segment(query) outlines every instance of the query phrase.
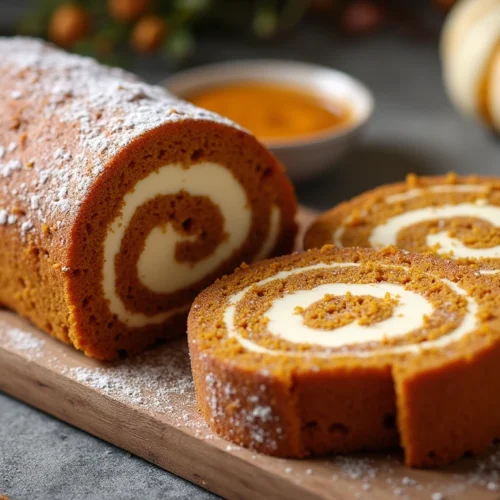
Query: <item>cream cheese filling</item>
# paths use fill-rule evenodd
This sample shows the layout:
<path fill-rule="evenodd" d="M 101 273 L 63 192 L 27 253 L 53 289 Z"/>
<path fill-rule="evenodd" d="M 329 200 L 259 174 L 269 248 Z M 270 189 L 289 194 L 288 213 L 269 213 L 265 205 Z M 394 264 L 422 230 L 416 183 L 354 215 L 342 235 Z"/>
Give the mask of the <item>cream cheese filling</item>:
<path fill-rule="evenodd" d="M 398 338 L 423 325 L 426 316 L 432 314 L 434 307 L 425 297 L 405 289 L 401 285 L 379 282 L 372 284 L 343 284 L 335 283 L 319 285 L 311 290 L 296 291 L 277 299 L 265 314 L 270 334 L 293 343 L 319 345 L 327 348 L 352 346 L 360 343 L 382 341 L 386 338 Z M 305 308 L 324 297 L 325 294 L 336 295 L 344 295 L 348 292 L 354 295 L 370 295 L 381 299 L 387 292 L 399 300 L 391 318 L 369 325 L 349 324 L 331 331 L 312 328 L 304 324 L 302 316 L 295 312 L 295 307 L 299 306 Z M 231 296 L 223 317 L 228 336 L 235 339 L 248 351 L 273 355 L 304 356 L 308 353 L 303 352 L 283 351 L 266 348 L 249 339 L 242 336 L 235 323 L 236 306 L 250 289 L 294 275 L 319 269 L 327 269 L 360 266 L 355 263 L 323 263 L 281 272 L 247 287 Z M 351 350 L 348 354 L 360 357 L 369 357 L 375 354 L 392 353 L 419 352 L 426 349 L 444 347 L 459 340 L 478 327 L 477 315 L 479 308 L 478 303 L 456 284 L 448 279 L 441 280 L 455 292 L 465 297 L 467 301 L 466 314 L 459 326 L 449 333 L 436 339 L 408 345 L 388 347 L 372 352 Z M 324 352 L 312 354 L 317 357 L 346 356 L 341 352 Z"/>
<path fill-rule="evenodd" d="M 402 193 L 387 196 L 384 200 L 385 202 L 390 204 L 405 201 L 419 197 L 427 192 L 438 193 L 453 193 L 457 192 L 468 193 L 488 193 L 488 187 L 480 184 L 461 184 L 454 185 L 448 184 L 431 186 L 424 188 L 415 188 Z"/>
<path fill-rule="evenodd" d="M 396 244 L 399 231 L 414 224 L 432 220 L 459 217 L 473 217 L 482 219 L 496 225 L 500 220 L 500 207 L 495 206 L 469 203 L 463 203 L 455 205 L 446 205 L 435 207 L 427 207 L 406 212 L 391 218 L 373 229 L 368 242 L 374 247 L 378 247 Z M 450 236 L 446 230 L 432 234 L 427 234 L 425 243 L 430 247 L 438 244 L 437 253 L 446 254 L 453 252 L 453 256 L 457 258 L 500 258 L 500 246 L 488 248 L 473 248 L 465 246 L 459 239 Z"/>
<path fill-rule="evenodd" d="M 405 192 L 387 196 L 384 198 L 384 202 L 390 204 L 402 202 L 419 197 L 427 192 L 438 193 L 451 193 L 455 192 L 474 193 L 487 193 L 488 189 L 486 186 L 478 185 L 448 185 L 440 185 L 430 186 L 424 189 L 422 188 L 415 188 Z M 335 245 L 339 247 L 343 247 L 342 240 L 345 230 L 345 226 L 341 225 L 333 232 L 332 240 Z M 484 204 L 485 200 L 477 200 L 476 204 Z M 344 224 L 349 223 L 350 218 L 347 218 L 344 222 Z"/>
<path fill-rule="evenodd" d="M 310 290 L 303 290 L 288 294 L 275 301 L 266 314 L 269 319 L 268 328 L 276 336 L 293 343 L 304 343 L 320 345 L 324 347 L 336 348 L 346 345 L 380 341 L 382 337 L 393 338 L 402 336 L 421 325 L 423 315 L 432 315 L 433 307 L 422 295 L 405 289 L 402 285 L 388 283 L 356 284 L 332 283 L 318 286 Z M 349 292 L 356 297 L 365 295 L 382 299 L 389 293 L 390 297 L 398 299 L 398 304 L 394 308 L 392 317 L 365 327 L 354 322 L 332 330 L 311 328 L 305 324 L 301 315 L 294 312 L 297 307 L 306 308 L 320 300 L 327 294 L 337 296 L 342 296 Z"/>
<path fill-rule="evenodd" d="M 121 212 L 109 226 L 104 243 L 103 287 L 104 295 L 109 303 L 110 311 L 129 327 L 140 327 L 150 324 L 159 324 L 171 316 L 187 309 L 188 306 L 150 316 L 127 310 L 116 291 L 116 279 L 115 260 L 120 251 L 122 240 L 133 216 L 139 207 L 158 196 L 175 194 L 183 190 L 193 196 L 205 196 L 218 206 L 224 221 L 224 228 L 227 238 L 219 244 L 212 254 L 195 263 L 179 262 L 174 258 L 177 244 L 182 241 L 191 241 L 196 237 L 182 235 L 175 231 L 171 225 L 167 224 L 154 228 L 145 240 L 145 247 L 137 262 L 138 277 L 144 286 L 156 293 L 170 293 L 188 287 L 213 271 L 236 250 L 242 246 L 248 237 L 252 219 L 251 210 L 245 190 L 228 168 L 216 163 L 204 162 L 185 168 L 180 164 L 168 164 L 153 172 L 136 184 L 133 191 L 125 195 Z M 275 206 L 271 214 L 269 233 L 264 241 L 259 254 L 264 256 L 274 245 L 279 231 L 280 211 Z"/>
<path fill-rule="evenodd" d="M 462 203 L 451 205 L 425 207 L 405 212 L 391 218 L 374 228 L 369 238 L 369 244 L 373 247 L 381 247 L 391 245 L 396 245 L 398 233 L 405 228 L 421 222 L 457 217 L 474 217 L 482 219 L 496 226 L 500 220 L 500 207 L 493 205 L 489 205 L 486 199 L 480 198 L 474 203 Z M 446 230 L 426 235 L 426 244 L 430 247 L 436 247 L 436 251 L 442 255 L 451 254 L 456 258 L 500 258 L 500 245 L 488 248 L 472 248 L 465 245 L 458 239 L 450 236 Z M 488 187 L 483 185 L 438 185 L 425 188 L 415 188 L 405 192 L 387 196 L 383 201 L 388 204 L 401 202 L 416 198 L 427 192 L 440 193 L 451 193 L 455 192 L 472 193 L 488 193 Z M 333 242 L 336 246 L 343 247 L 342 240 L 345 230 L 345 226 L 339 226 L 334 232 L 332 238 Z M 345 223 L 349 222 L 348 218 Z"/>
<path fill-rule="evenodd" d="M 278 238 L 280 230 L 281 222 L 281 211 L 277 206 L 273 205 L 271 211 L 270 217 L 269 228 L 268 233 L 259 251 L 254 260 L 255 261 L 263 260 L 268 257 L 276 245 Z"/>

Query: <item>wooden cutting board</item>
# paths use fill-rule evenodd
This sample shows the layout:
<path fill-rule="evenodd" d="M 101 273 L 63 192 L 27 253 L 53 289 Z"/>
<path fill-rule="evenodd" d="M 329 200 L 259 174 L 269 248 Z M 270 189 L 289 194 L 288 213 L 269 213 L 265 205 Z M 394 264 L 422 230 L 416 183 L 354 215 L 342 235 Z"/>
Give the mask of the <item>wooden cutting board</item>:
<path fill-rule="evenodd" d="M 401 452 L 324 457 L 319 459 L 297 460 L 278 459 L 257 454 L 222 440 L 213 434 L 197 413 L 186 341 L 181 339 L 128 360 L 111 364 L 104 364 L 88 358 L 40 332 L 27 321 L 8 311 L 0 310 L 0 389 L 13 396 L 85 431 L 122 448 L 207 489 L 230 499 L 284 498 L 288 500 L 365 498 L 370 499 L 385 499 L 398 498 L 439 500 L 451 498 L 500 499 L 500 444 L 493 447 L 489 453 L 475 459 L 469 458 L 443 470 L 421 471 L 406 468 L 401 464 Z M 311 215 L 302 211 L 301 218 L 303 227 Z"/>

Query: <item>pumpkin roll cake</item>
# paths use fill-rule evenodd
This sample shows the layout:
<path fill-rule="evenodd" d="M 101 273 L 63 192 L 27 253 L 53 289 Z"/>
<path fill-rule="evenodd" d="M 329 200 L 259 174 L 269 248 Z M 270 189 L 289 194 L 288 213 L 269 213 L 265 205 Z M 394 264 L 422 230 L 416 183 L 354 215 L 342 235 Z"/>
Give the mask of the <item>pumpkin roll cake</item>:
<path fill-rule="evenodd" d="M 480 273 L 493 275 L 500 271 L 500 179 L 479 177 L 458 177 L 454 173 L 443 177 L 418 177 L 410 174 L 405 183 L 382 186 L 335 207 L 319 217 L 307 231 L 304 242 L 305 248 L 318 248 L 325 244 L 333 244 L 339 247 L 379 247 L 394 245 L 411 252 L 430 253 L 468 265 Z"/>
<path fill-rule="evenodd" d="M 198 405 L 207 422 L 222 437 L 260 452 L 283 457 L 299 457 L 329 453 L 387 449 L 401 444 L 407 465 L 421 467 L 444 465 L 468 453 L 480 453 L 500 434 L 500 285 L 464 266 L 429 255 L 413 254 L 391 247 L 384 249 L 341 249 L 329 246 L 246 266 L 221 279 L 200 294 L 193 304 L 188 321 L 188 336 Z"/>
<path fill-rule="evenodd" d="M 108 360 L 139 351 L 161 339 L 185 332 L 187 311 L 200 290 L 244 261 L 249 262 L 289 252 L 294 245 L 296 203 L 293 190 L 279 162 L 249 133 L 221 117 L 178 100 L 160 87 L 148 85 L 122 70 L 101 66 L 92 60 L 68 54 L 40 41 L 22 38 L 0 38 L 0 48 L 0 303 L 31 319 L 38 327 L 90 356 Z"/>

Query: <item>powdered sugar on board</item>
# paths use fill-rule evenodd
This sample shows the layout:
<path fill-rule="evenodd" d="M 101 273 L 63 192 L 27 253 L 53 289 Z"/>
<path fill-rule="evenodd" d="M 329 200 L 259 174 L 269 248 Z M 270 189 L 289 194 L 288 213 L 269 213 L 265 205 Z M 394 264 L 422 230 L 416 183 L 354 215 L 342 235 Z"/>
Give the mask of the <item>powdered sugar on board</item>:
<path fill-rule="evenodd" d="M 0 106 L 2 110 L 0 142 L 0 209 L 2 213 L 0 224 L 16 225 L 23 236 L 44 224 L 51 224 L 51 230 L 56 231 L 70 222 L 76 215 L 91 188 L 117 154 L 145 133 L 167 123 L 194 120 L 210 121 L 236 127 L 232 122 L 213 113 L 195 107 L 174 97 L 161 87 L 149 85 L 138 80 L 135 76 L 120 69 L 103 66 L 92 59 L 69 54 L 39 40 L 19 37 L 11 38 L 0 37 L 2 84 L 0 88 Z M 33 196 L 37 196 L 39 201 L 33 202 Z M 4 200 L 11 200 L 7 207 Z"/>
<path fill-rule="evenodd" d="M 488 454 L 477 458 L 467 458 L 443 470 L 413 470 L 402 466 L 399 452 L 361 454 L 301 460 L 289 460 L 264 456 L 220 439 L 211 432 L 197 412 L 186 341 L 182 339 L 152 350 L 134 358 L 110 364 L 96 362 L 38 331 L 26 321 L 7 311 L 0 309 L 0 387 L 4 386 L 2 376 L 11 378 L 11 374 L 3 374 L 1 363 L 5 353 L 14 354 L 29 364 L 31 373 L 39 366 L 62 376 L 76 386 L 84 386 L 110 399 L 124 403 L 130 412 L 129 419 L 136 423 L 135 432 L 141 433 L 140 415 L 146 414 L 161 422 L 162 426 L 181 429 L 205 443 L 262 470 L 271 471 L 283 481 L 306 490 L 318 498 L 404 498 L 409 499 L 498 498 L 500 494 L 500 445 L 494 446 Z M 266 408 L 259 408 L 259 417 L 267 418 Z M 92 407 L 87 418 L 91 418 L 100 408 Z M 43 371 L 39 371 L 39 382 L 44 385 Z M 190 466 L 196 468 L 198 464 L 194 463 Z"/>
<path fill-rule="evenodd" d="M 185 342 L 174 342 L 174 349 L 162 347 L 123 361 L 110 364 L 103 364 L 97 367 L 82 367 L 62 368 L 63 375 L 123 402 L 139 406 L 144 409 L 161 413 L 176 414 L 179 408 L 178 401 L 181 397 L 183 410 L 186 416 L 195 412 L 195 403 L 193 381 L 191 376 L 187 346 Z M 190 425 L 196 423 L 186 418 L 182 418 Z"/>
<path fill-rule="evenodd" d="M 28 332 L 16 327 L 12 327 L 10 324 L 3 320 L 0 320 L 0 339 L 3 346 L 19 352 L 23 352 L 24 354 L 30 356 L 39 357 L 43 354 L 41 350 L 45 343 L 45 340 L 37 337 Z"/>

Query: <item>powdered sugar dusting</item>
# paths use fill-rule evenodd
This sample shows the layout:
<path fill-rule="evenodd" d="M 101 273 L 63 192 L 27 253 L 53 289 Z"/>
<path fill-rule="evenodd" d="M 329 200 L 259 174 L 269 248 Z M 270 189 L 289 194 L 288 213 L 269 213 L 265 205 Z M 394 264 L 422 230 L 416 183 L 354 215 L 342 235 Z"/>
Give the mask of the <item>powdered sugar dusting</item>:
<path fill-rule="evenodd" d="M 473 459 L 466 459 L 444 469 L 442 474 L 437 471 L 420 471 L 402 467 L 399 454 L 392 454 L 385 457 L 381 454 L 371 453 L 367 456 L 359 454 L 348 456 L 339 455 L 330 461 L 322 462 L 319 468 L 322 472 L 329 469 L 334 471 L 330 478 L 335 482 L 348 480 L 351 487 L 350 491 L 355 498 L 373 498 L 373 491 L 383 492 L 385 497 L 410 499 L 415 498 L 439 498 L 443 500 L 461 495 L 466 498 L 470 492 L 470 498 L 474 497 L 472 491 L 483 492 L 500 491 L 500 442 L 492 447 L 488 453 Z M 311 469 L 317 471 L 318 467 Z"/>
<path fill-rule="evenodd" d="M 177 349 L 163 347 L 120 362 L 108 364 L 101 364 L 96 367 L 76 367 L 63 369 L 63 373 L 68 377 L 123 402 L 136 405 L 140 405 L 143 409 L 161 413 L 176 413 L 179 408 L 179 398 L 182 398 L 182 406 L 185 411 L 189 410 L 195 412 L 195 403 L 193 382 L 190 370 L 189 358 L 186 343 L 176 342 Z M 190 423 L 189 419 L 185 419 L 186 425 Z"/>
<path fill-rule="evenodd" d="M 0 38 L 2 81 L 0 99 L 5 111 L 12 114 L 12 128 L 7 131 L 8 142 L 0 145 L 0 211 L 11 213 L 16 209 L 21 215 L 13 224 L 17 224 L 24 237 L 31 229 L 60 220 L 60 225 L 52 224 L 54 232 L 70 225 L 89 191 L 116 155 L 142 135 L 166 123 L 193 120 L 210 121 L 235 126 L 228 120 L 179 100 L 160 87 L 143 83 L 131 74 L 119 69 L 102 66 L 92 59 L 68 54 L 40 40 L 19 37 L 11 38 Z M 63 245 L 67 243 L 62 236 L 59 243 Z"/>
<path fill-rule="evenodd" d="M 199 416 L 196 407 L 186 340 L 179 340 L 124 361 L 108 364 L 95 362 L 49 338 L 40 338 L 29 325 L 10 313 L 0 313 L 0 346 L 17 352 L 28 360 L 38 363 L 102 394 L 132 406 L 134 411 L 148 412 L 168 421 L 170 425 L 186 428 L 199 438 L 215 444 L 224 452 L 234 454 L 258 467 L 279 471 L 291 482 L 307 489 L 308 485 L 325 484 L 325 491 L 331 491 L 333 497 L 338 491 L 351 498 L 439 499 L 464 498 L 496 498 L 500 490 L 500 443 L 492 447 L 489 453 L 477 458 L 467 458 L 441 472 L 412 470 L 402 466 L 400 455 L 396 452 L 389 455 L 372 453 L 346 456 L 339 455 L 326 459 L 286 460 L 255 454 L 234 444 L 225 442 L 214 436 Z M 258 433 L 264 422 L 279 425 L 265 399 L 267 390 L 264 383 L 254 394 L 245 394 L 239 402 L 246 409 L 234 418 L 243 418 L 251 430 Z M 214 390 L 210 394 L 216 407 L 224 403 L 224 397 L 236 404 L 235 389 L 231 384 L 221 384 L 214 376 L 209 374 Z M 264 433 L 260 436 L 265 440 L 274 438 Z"/>
<path fill-rule="evenodd" d="M 266 386 L 262 383 L 260 393 L 249 393 L 246 387 L 235 388 L 230 382 L 223 383 L 212 373 L 208 373 L 205 378 L 207 385 L 207 397 L 211 410 L 212 420 L 223 419 L 228 419 L 231 429 L 248 429 L 252 442 L 265 443 L 272 449 L 278 449 L 278 439 L 283 438 L 279 415 L 274 415 L 272 407 L 265 402 Z M 227 405 L 231 405 L 232 411 L 229 417 L 226 410 Z"/>
<path fill-rule="evenodd" d="M 45 340 L 35 337 L 30 333 L 10 325 L 6 322 L 0 319 L 0 338 L 1 344 L 5 347 L 22 353 L 30 357 L 40 357 L 42 348 L 45 344 Z"/>

